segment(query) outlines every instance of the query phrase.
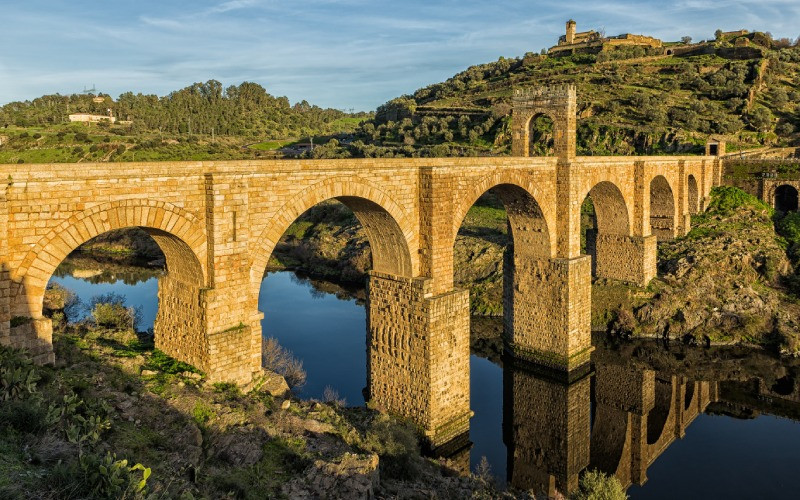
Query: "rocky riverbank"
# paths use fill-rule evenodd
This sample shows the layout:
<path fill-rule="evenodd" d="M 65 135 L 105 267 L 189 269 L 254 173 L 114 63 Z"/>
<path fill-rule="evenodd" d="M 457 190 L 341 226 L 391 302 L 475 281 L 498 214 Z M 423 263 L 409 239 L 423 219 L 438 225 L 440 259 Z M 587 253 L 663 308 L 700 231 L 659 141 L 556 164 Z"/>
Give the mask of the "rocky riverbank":
<path fill-rule="evenodd" d="M 787 240 L 775 233 L 774 212 L 757 199 L 735 188 L 716 188 L 712 194 L 710 206 L 706 212 L 693 218 L 693 228 L 687 236 L 659 245 L 659 275 L 637 299 L 620 305 L 612 314 L 614 318 L 608 332 L 625 335 L 661 337 L 684 340 L 689 343 L 709 344 L 738 343 L 762 346 L 785 355 L 797 355 L 800 350 L 800 303 L 787 284 L 787 279 L 793 275 L 793 263 L 787 255 Z"/>
<path fill-rule="evenodd" d="M 55 335 L 56 367 L 34 367 L 20 354 L 0 347 L 3 404 L 0 408 L 0 448 L 0 495 L 4 498 L 156 498 L 374 498 L 462 498 L 474 495 L 500 496 L 487 479 L 463 473 L 460 463 L 422 458 L 414 429 L 410 425 L 366 408 L 342 408 L 335 402 L 305 401 L 294 398 L 283 380 L 274 373 L 260 389 L 246 394 L 229 384 L 209 384 L 200 372 L 153 349 L 151 340 L 126 330 L 109 330 L 83 324 L 63 328 Z"/>

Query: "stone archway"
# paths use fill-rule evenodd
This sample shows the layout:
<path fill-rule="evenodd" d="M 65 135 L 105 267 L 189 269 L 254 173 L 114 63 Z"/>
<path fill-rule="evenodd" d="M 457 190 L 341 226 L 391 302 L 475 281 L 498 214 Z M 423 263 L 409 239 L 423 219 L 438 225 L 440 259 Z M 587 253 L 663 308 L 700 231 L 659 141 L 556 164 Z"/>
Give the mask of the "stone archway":
<path fill-rule="evenodd" d="M 783 184 L 775 188 L 774 192 L 773 205 L 776 210 L 783 212 L 798 211 L 798 189 L 791 185 L 787 184 Z"/>
<path fill-rule="evenodd" d="M 513 97 L 512 146 L 512 155 L 517 156 L 531 156 L 531 120 L 538 115 L 548 116 L 553 121 L 553 149 L 556 157 L 564 159 L 571 159 L 575 157 L 576 145 L 576 133 L 577 109 L 576 88 L 572 85 L 564 85 L 534 89 L 515 89 Z"/>
<path fill-rule="evenodd" d="M 74 250 L 87 241 L 108 231 L 133 227 L 140 227 L 146 230 L 161 247 L 167 259 L 168 272 L 170 267 L 202 285 L 207 283 L 206 235 L 204 227 L 194 215 L 169 203 L 135 199 L 118 201 L 98 205 L 70 217 L 38 242 L 28 253 L 12 277 L 19 285 L 15 302 L 15 313 L 20 316 L 41 317 L 43 294 L 49 280 L 58 265 Z"/>
<path fill-rule="evenodd" d="M 617 279 L 630 281 L 630 263 L 625 258 L 619 258 L 625 256 L 630 234 L 630 219 L 627 205 L 621 191 L 613 182 L 603 181 L 598 183 L 587 193 L 582 206 L 582 212 L 589 202 L 594 215 L 588 215 L 589 219 L 594 221 L 596 227 L 587 228 L 585 236 L 586 253 L 592 256 L 592 274 L 598 277 Z M 586 219 L 586 215 L 581 214 L 582 219 Z"/>
<path fill-rule="evenodd" d="M 676 216 L 675 203 L 675 199 L 672 188 L 666 178 L 661 175 L 657 175 L 650 181 L 650 218 L 651 234 L 657 236 L 659 242 L 672 239 L 676 236 L 676 225 L 675 220 Z"/>
<path fill-rule="evenodd" d="M 539 113 L 531 117 L 527 125 L 529 141 L 528 148 L 528 156 L 554 156 L 554 121 L 550 116 L 543 113 Z"/>
<path fill-rule="evenodd" d="M 201 292 L 207 285 L 206 239 L 203 225 L 194 215 L 167 203 L 136 199 L 100 204 L 65 220 L 57 229 L 41 239 L 27 255 L 13 279 L 17 284 L 14 296 L 15 315 L 31 317 L 34 330 L 26 333 L 51 342 L 52 329 L 49 320 L 42 317 L 43 298 L 47 284 L 56 268 L 73 250 L 95 237 L 112 230 L 139 227 L 145 230 L 160 248 L 165 257 L 167 273 L 159 279 L 159 307 L 154 327 L 156 347 L 179 360 L 189 363 L 204 371 L 208 369 L 209 357 L 205 332 L 205 311 L 202 305 Z M 44 346 L 52 352 L 52 345 Z"/>
<path fill-rule="evenodd" d="M 698 185 L 697 181 L 694 175 L 689 174 L 687 178 L 687 184 L 688 206 L 689 212 L 692 216 L 700 212 L 700 199 Z"/>
<path fill-rule="evenodd" d="M 326 200 L 335 199 L 341 202 L 351 210 L 362 225 L 367 235 L 372 253 L 372 270 L 377 272 L 412 278 L 418 271 L 418 259 L 411 250 L 417 246 L 416 234 L 412 222 L 402 208 L 380 189 L 364 181 L 350 179 L 346 181 L 334 178 L 313 185 L 303 191 L 284 204 L 277 212 L 271 224 L 267 226 L 257 239 L 252 251 L 251 280 L 254 296 L 258 296 L 258 290 L 270 257 L 279 240 L 293 222 L 309 209 Z"/>

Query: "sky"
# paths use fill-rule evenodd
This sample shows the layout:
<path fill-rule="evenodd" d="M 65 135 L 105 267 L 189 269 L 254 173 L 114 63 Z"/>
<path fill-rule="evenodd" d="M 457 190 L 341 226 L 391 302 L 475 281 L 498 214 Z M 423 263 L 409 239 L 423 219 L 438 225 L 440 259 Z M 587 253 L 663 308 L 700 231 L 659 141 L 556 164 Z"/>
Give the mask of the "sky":
<path fill-rule="evenodd" d="M 125 91 L 164 95 L 194 83 L 214 79 L 226 86 L 248 81 L 259 83 L 275 96 L 287 96 L 292 103 L 305 100 L 318 106 L 369 111 L 390 99 L 443 80 L 472 65 L 493 61 L 500 57 L 517 57 L 555 44 L 569 18 L 576 19 L 579 31 L 604 29 L 607 35 L 630 33 L 651 35 L 668 41 L 690 35 L 695 41 L 712 37 L 715 29 L 769 31 L 776 37 L 800 37 L 800 0 L 646 0 L 640 1 L 574 0 L 549 1 L 529 0 L 306 0 L 0 0 L 0 104 L 56 93 L 71 94 L 92 87 L 115 98 Z"/>

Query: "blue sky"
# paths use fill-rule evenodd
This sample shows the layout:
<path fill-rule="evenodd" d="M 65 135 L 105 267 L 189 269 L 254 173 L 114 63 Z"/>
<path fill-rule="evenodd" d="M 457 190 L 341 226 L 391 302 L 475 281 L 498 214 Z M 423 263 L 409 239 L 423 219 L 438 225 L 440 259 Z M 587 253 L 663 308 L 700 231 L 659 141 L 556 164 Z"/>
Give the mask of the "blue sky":
<path fill-rule="evenodd" d="M 662 0 L 630 1 L 412 0 L 197 0 L 180 2 L 165 0 L 0 0 L 0 104 L 50 93 L 72 94 L 93 85 L 114 97 L 127 90 L 162 95 L 195 82 L 217 79 L 226 86 L 252 80 L 264 86 L 271 94 L 342 109 L 371 110 L 391 98 L 442 80 L 471 65 L 496 60 L 499 56 L 512 57 L 553 45 L 570 17 L 577 21 L 579 31 L 602 28 L 610 35 L 628 32 L 675 40 L 687 34 L 697 40 L 712 37 L 716 28 L 771 31 L 775 37 L 800 37 L 800 0 Z"/>

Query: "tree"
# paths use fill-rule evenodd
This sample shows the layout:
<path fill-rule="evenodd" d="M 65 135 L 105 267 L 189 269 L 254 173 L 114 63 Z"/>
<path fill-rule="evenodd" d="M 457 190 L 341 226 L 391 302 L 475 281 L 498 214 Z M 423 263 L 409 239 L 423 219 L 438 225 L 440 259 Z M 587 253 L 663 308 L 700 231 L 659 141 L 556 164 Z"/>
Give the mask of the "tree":
<path fill-rule="evenodd" d="M 748 123 L 757 131 L 762 132 L 768 132 L 772 127 L 774 118 L 770 110 L 762 106 L 759 106 L 749 113 L 747 116 Z"/>
<path fill-rule="evenodd" d="M 723 32 L 721 29 L 717 29 L 714 34 L 716 40 L 719 41 L 722 39 Z"/>
<path fill-rule="evenodd" d="M 683 36 L 680 40 L 682 44 L 688 45 L 692 43 L 692 37 L 690 36 Z"/>

